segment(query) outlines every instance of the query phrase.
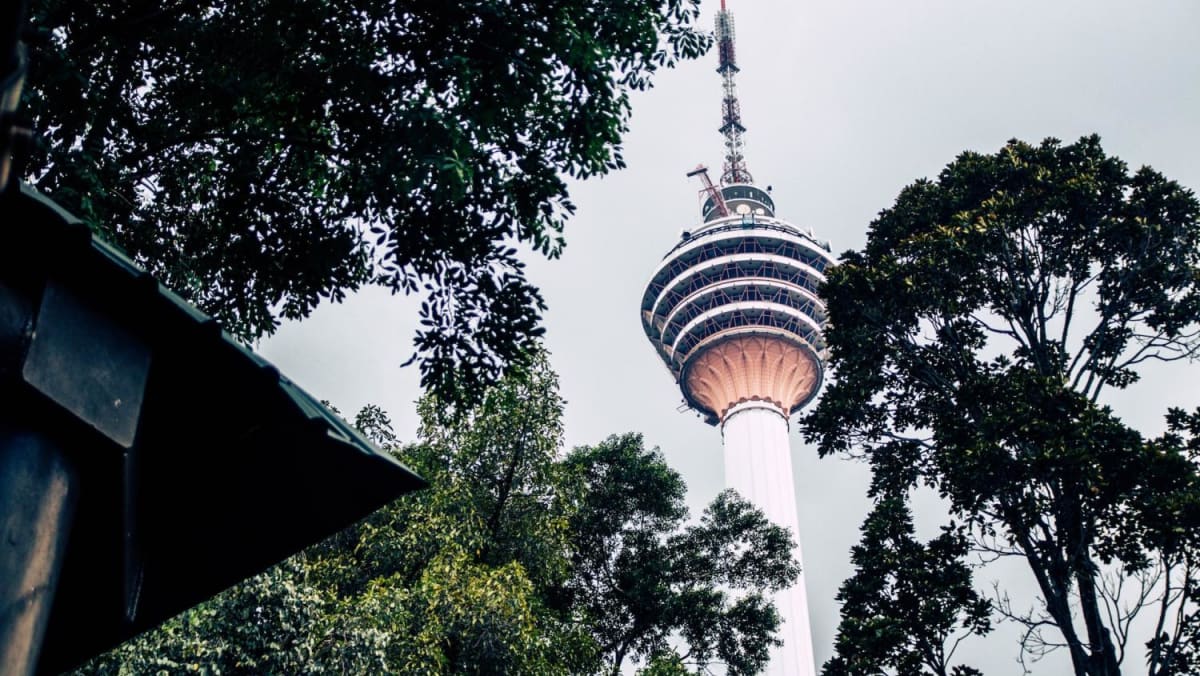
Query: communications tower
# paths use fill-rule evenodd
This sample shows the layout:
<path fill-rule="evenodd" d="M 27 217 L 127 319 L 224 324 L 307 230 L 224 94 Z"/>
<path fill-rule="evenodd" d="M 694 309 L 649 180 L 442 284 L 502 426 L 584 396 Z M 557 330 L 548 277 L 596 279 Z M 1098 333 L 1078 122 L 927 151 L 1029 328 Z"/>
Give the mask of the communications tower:
<path fill-rule="evenodd" d="M 687 404 L 722 430 L 726 484 L 762 509 L 768 519 L 791 530 L 797 542 L 796 557 L 800 559 L 797 510 L 788 436 L 790 416 L 815 397 L 823 378 L 825 308 L 816 292 L 827 268 L 835 263 L 828 244 L 815 239 L 813 233 L 777 217 L 771 193 L 755 185 L 743 159 L 743 127 L 734 80 L 736 66 L 733 19 L 723 0 L 716 18 L 716 35 L 724 94 L 721 132 L 725 143 L 725 161 L 719 185 L 711 182 L 703 165 L 689 174 L 704 182 L 700 224 L 685 232 L 656 269 L 642 297 L 641 312 L 645 332 L 679 384 Z M 815 670 L 803 572 L 794 586 L 777 594 L 774 601 L 783 619 L 780 636 L 784 645 L 773 651 L 767 673 L 780 676 L 811 676 Z"/>

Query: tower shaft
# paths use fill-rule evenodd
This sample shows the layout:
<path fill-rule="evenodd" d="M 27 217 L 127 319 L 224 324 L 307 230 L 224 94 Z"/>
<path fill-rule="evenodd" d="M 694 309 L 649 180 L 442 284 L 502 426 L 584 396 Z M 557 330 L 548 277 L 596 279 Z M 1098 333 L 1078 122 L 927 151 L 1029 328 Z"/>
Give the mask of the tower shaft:
<path fill-rule="evenodd" d="M 794 556 L 802 571 L 793 586 L 775 593 L 773 602 L 781 618 L 779 637 L 783 639 L 783 645 L 774 648 L 765 674 L 769 676 L 813 676 L 815 667 L 794 489 L 787 420 L 779 408 L 762 402 L 749 402 L 736 407 L 726 416 L 722 428 L 726 485 L 757 506 L 772 523 L 789 529 L 795 542 Z"/>

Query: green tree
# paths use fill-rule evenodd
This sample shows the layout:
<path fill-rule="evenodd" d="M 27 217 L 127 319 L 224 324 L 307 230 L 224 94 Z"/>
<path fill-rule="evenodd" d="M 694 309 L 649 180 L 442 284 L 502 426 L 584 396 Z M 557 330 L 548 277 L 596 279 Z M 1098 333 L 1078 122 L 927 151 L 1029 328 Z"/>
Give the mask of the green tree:
<path fill-rule="evenodd" d="M 873 221 L 864 251 L 846 253 L 822 291 L 830 310 L 829 344 L 834 382 L 802 425 L 822 453 L 861 454 L 872 466 L 877 501 L 923 484 L 941 493 L 952 514 L 986 555 L 1023 557 L 1038 584 L 1041 605 L 1026 613 L 997 598 L 996 611 L 1026 627 L 1022 659 L 1064 647 L 1077 674 L 1116 674 L 1130 650 L 1131 626 L 1140 609 L 1157 616 L 1158 635 L 1144 651 L 1149 674 L 1190 673 L 1179 660 L 1196 650 L 1196 505 L 1200 497 L 1193 441 L 1185 441 L 1186 415 L 1171 413 L 1172 431 L 1162 439 L 1146 440 L 1099 401 L 1105 391 L 1134 384 L 1140 363 L 1194 358 L 1200 345 L 1200 206 L 1191 192 L 1147 167 L 1131 173 L 1123 162 L 1104 153 L 1096 136 L 1068 145 L 1052 139 L 1036 146 L 1014 141 L 992 155 L 963 153 L 934 180 L 916 181 Z M 869 531 L 862 545 L 874 557 L 885 554 L 885 543 L 873 540 Z M 911 576 L 909 557 L 898 557 L 891 575 Z M 936 622 L 927 636 L 909 639 L 935 644 L 942 639 Z M 852 607 L 842 624 L 871 620 Z"/>
<path fill-rule="evenodd" d="M 27 171 L 33 182 L 242 340 L 270 333 L 282 318 L 303 318 L 324 298 L 337 299 L 366 283 L 382 284 L 397 292 L 426 294 L 416 343 L 424 385 L 469 398 L 538 336 L 542 297 L 525 277 L 517 246 L 556 258 L 563 247 L 563 225 L 573 209 L 563 177 L 587 178 L 621 167 L 620 139 L 629 117 L 629 92 L 646 88 L 657 69 L 703 53 L 710 39 L 693 28 L 699 1 L 611 2 L 596 0 L 436 0 L 328 2 L 324 0 L 167 0 L 33 1 L 31 67 L 25 98 L 41 140 Z"/>
<path fill-rule="evenodd" d="M 430 481 L 430 488 L 382 509 L 358 526 L 307 553 L 311 573 L 347 604 L 337 620 L 347 625 L 338 633 L 348 637 L 365 628 L 382 637 L 385 670 L 402 673 L 545 673 L 584 673 L 595 652 L 590 639 L 566 614 L 546 604 L 547 591 L 561 586 L 569 575 L 567 505 L 559 495 L 562 401 L 555 376 L 544 357 L 536 357 L 487 391 L 477 406 L 459 409 L 429 395 L 417 405 L 422 418 L 418 444 L 399 449 L 398 454 Z M 358 416 L 358 424 L 372 426 L 376 440 L 387 441 L 391 426 L 374 411 Z M 349 653 L 336 663 L 354 665 L 362 648 L 353 640 L 331 649 Z"/>
<path fill-rule="evenodd" d="M 422 399 L 419 443 L 398 448 L 387 416 L 375 406 L 358 414 L 355 424 L 378 443 L 386 445 L 431 481 L 430 489 L 404 497 L 343 532 L 86 666 L 83 673 L 205 672 L 238 673 L 607 674 L 634 656 L 646 664 L 647 674 L 683 674 L 716 658 L 730 662 L 730 673 L 751 673 L 762 663 L 778 621 L 762 592 L 790 582 L 796 574 L 787 531 L 766 523 L 759 512 L 729 494 L 719 497 L 696 525 L 684 526 L 683 483 L 657 452 L 644 450 L 639 436 L 627 435 L 562 455 L 562 397 L 544 356 L 536 356 L 487 391 L 477 406 L 444 405 L 434 395 Z M 688 648 L 684 656 L 672 649 L 671 638 Z M 612 577 L 599 576 L 599 566 L 612 566 Z"/>
<path fill-rule="evenodd" d="M 598 647 L 607 672 L 616 676 L 631 657 L 648 664 L 646 673 L 673 673 L 685 663 L 703 671 L 711 662 L 723 663 L 728 674 L 754 674 L 766 666 L 780 618 L 764 594 L 789 586 L 800 572 L 790 554 L 795 544 L 787 530 L 767 522 L 762 513 L 731 491 L 722 492 L 705 510 L 699 523 L 685 526 L 688 514 L 684 504 L 685 488 L 680 476 L 666 465 L 659 451 L 645 449 L 640 435 L 613 436 L 596 446 L 576 448 L 565 460 L 568 478 L 576 482 L 570 528 L 572 543 L 572 574 L 566 586 L 571 607 L 588 628 Z"/>
<path fill-rule="evenodd" d="M 565 504 L 555 493 L 562 409 L 556 377 L 540 356 L 488 389 L 476 407 L 448 412 L 436 397 L 426 396 L 418 405 L 423 418 L 417 444 L 399 447 L 387 416 L 375 406 L 362 410 L 355 424 L 377 443 L 384 444 L 431 482 L 429 489 L 401 498 L 353 526 L 258 577 L 237 586 L 89 665 L 84 673 L 142 673 L 146 667 L 228 673 L 271 673 L 556 674 L 587 673 L 595 655 L 590 638 L 563 613 L 545 604 L 545 590 L 563 584 L 569 571 Z"/>
<path fill-rule="evenodd" d="M 973 588 L 971 570 L 963 561 L 970 544 L 962 528 L 946 527 L 939 536 L 924 544 L 916 540 L 905 493 L 880 496 L 864 524 L 862 541 L 852 549 L 851 560 L 856 567 L 855 575 L 844 582 L 836 599 L 842 603 L 842 619 L 836 639 L 836 656 L 826 664 L 822 673 L 833 676 L 875 673 L 918 674 L 923 671 L 941 676 L 967 676 L 980 672 L 967 666 L 949 664 L 961 638 L 971 634 L 986 634 L 990 629 L 991 604 Z"/>

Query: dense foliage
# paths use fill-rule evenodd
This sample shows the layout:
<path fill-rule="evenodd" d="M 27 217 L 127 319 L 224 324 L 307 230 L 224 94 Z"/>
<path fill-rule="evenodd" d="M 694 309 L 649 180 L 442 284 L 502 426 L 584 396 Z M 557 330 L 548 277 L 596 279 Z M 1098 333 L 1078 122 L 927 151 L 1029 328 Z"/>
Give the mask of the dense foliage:
<path fill-rule="evenodd" d="M 789 586 L 799 572 L 790 554 L 795 544 L 787 530 L 769 523 L 759 510 L 729 490 L 718 495 L 696 524 L 686 526 L 685 484 L 657 453 L 645 451 L 637 435 L 614 436 L 597 446 L 577 448 L 563 462 L 574 507 L 569 523 L 571 542 L 571 574 L 564 587 L 574 616 L 586 625 L 610 674 L 617 675 L 628 658 L 651 661 L 660 671 L 676 661 L 703 669 L 712 662 L 722 664 L 729 675 L 757 673 L 766 666 L 779 618 L 766 594 Z M 674 652 L 671 638 L 682 638 L 683 653 Z"/>
<path fill-rule="evenodd" d="M 962 560 L 969 550 L 969 540 L 961 528 L 945 527 L 941 534 L 926 544 L 915 539 L 911 513 L 904 495 L 893 493 L 878 498 L 863 527 L 863 541 L 852 549 L 851 558 L 857 573 L 844 583 L 837 597 L 842 604 L 842 619 L 836 639 L 836 655 L 823 669 L 828 676 L 880 673 L 915 674 L 924 672 L 941 676 L 967 676 L 980 673 L 971 667 L 950 664 L 960 637 L 990 632 L 991 604 L 973 588 L 971 570 Z"/>
<path fill-rule="evenodd" d="M 429 489 L 405 497 L 331 539 L 189 611 L 83 668 L 82 673 L 127 674 L 199 671 L 208 673 L 617 674 L 636 661 L 646 674 L 686 676 L 713 662 L 725 662 L 731 675 L 753 673 L 763 665 L 779 619 L 764 595 L 795 580 L 790 535 L 730 492 L 717 497 L 697 523 L 687 525 L 683 483 L 657 451 L 645 449 L 639 435 L 623 435 L 562 455 L 561 405 L 555 376 L 541 358 L 491 388 L 476 408 L 447 410 L 434 396 L 423 399 L 419 444 L 398 448 L 387 417 L 376 407 L 365 408 L 356 424 L 380 444 L 392 448 L 432 483 Z"/>
<path fill-rule="evenodd" d="M 272 332 L 280 318 L 304 318 L 322 298 L 338 299 L 367 282 L 427 296 L 416 341 L 424 385 L 469 398 L 538 336 L 542 297 L 524 276 L 518 245 L 554 258 L 561 251 L 564 222 L 574 209 L 563 178 L 603 174 L 623 165 L 619 142 L 629 116 L 629 92 L 646 88 L 657 69 L 703 53 L 709 38 L 693 29 L 698 0 L 608 2 L 599 0 L 353 0 L 166 0 L 32 0 L 31 70 L 25 96 L 40 142 L 28 169 L 33 183 L 243 340 Z"/>
<path fill-rule="evenodd" d="M 804 424 L 804 432 L 819 443 L 820 452 L 860 454 L 871 463 L 877 510 L 888 510 L 915 486 L 930 486 L 943 497 L 957 523 L 946 535 L 962 532 L 983 557 L 1022 556 L 1040 591 L 1040 604 L 1030 609 L 1015 607 L 1001 594 L 992 606 L 1002 618 L 1023 624 L 1022 661 L 1065 649 L 1077 674 L 1116 674 L 1129 656 L 1144 657 L 1148 674 L 1197 673 L 1197 534 L 1200 530 L 1200 476 L 1197 471 L 1196 417 L 1172 410 L 1168 435 L 1147 441 L 1100 402 L 1105 391 L 1137 382 L 1139 364 L 1195 358 L 1200 344 L 1200 207 L 1193 193 L 1146 167 L 1132 173 L 1090 136 L 1072 144 L 1011 142 L 995 154 L 963 153 L 934 180 L 916 181 L 873 221 L 864 251 L 846 253 L 822 292 L 830 310 L 829 341 L 834 382 Z M 922 579 L 916 567 L 929 557 L 961 559 L 965 548 L 918 545 L 904 532 L 880 538 L 877 512 L 868 520 L 856 558 L 860 573 L 842 589 L 845 606 L 835 666 L 863 656 L 857 633 L 886 604 L 905 604 L 915 590 L 940 604 L 933 623 L 887 626 L 902 636 L 881 641 L 871 672 L 898 664 L 887 660 L 918 645 L 945 646 L 954 630 L 984 631 L 978 598 L 962 592 L 962 575 Z M 1130 643 L 1139 609 L 1152 629 L 1150 644 Z M 865 603 L 861 579 L 868 574 L 890 580 Z"/>

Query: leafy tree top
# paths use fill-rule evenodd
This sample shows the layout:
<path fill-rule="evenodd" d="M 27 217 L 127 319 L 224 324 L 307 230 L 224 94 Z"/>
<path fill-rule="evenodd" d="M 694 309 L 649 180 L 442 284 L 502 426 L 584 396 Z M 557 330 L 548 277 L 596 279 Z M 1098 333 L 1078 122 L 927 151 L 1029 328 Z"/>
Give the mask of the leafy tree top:
<path fill-rule="evenodd" d="M 833 383 L 802 424 L 805 434 L 817 441 L 821 454 L 848 453 L 866 457 L 873 468 L 872 494 L 881 508 L 922 483 L 941 492 L 979 553 L 1026 558 L 1042 595 L 1043 609 L 1027 613 L 998 602 L 997 612 L 1028 627 L 1023 648 L 1034 657 L 1060 646 L 1069 651 L 1078 674 L 1114 674 L 1120 668 L 1136 610 L 1152 604 L 1148 595 L 1133 603 L 1105 580 L 1136 578 L 1144 590 L 1166 585 L 1159 612 L 1180 618 L 1149 660 L 1151 673 L 1169 673 L 1195 633 L 1195 524 L 1200 485 L 1193 452 L 1182 443 L 1186 417 L 1171 413 L 1172 433 L 1149 442 L 1099 402 L 1106 389 L 1131 386 L 1144 362 L 1194 359 L 1200 349 L 1200 205 L 1192 192 L 1147 167 L 1132 172 L 1091 136 L 1069 145 L 1050 138 L 1037 146 L 1013 140 L 995 154 L 963 153 L 934 180 L 917 180 L 872 222 L 865 250 L 846 253 L 821 292 L 830 309 L 829 346 Z M 956 589 L 913 576 L 912 557 L 889 560 L 895 579 L 921 581 L 928 597 Z M 867 531 L 857 555 L 878 571 L 885 547 Z M 956 610 L 963 618 L 979 617 L 965 596 Z M 921 645 L 944 645 L 944 635 L 922 637 Z"/>
<path fill-rule="evenodd" d="M 851 450 L 857 442 L 888 440 L 894 421 L 902 428 L 952 432 L 937 422 L 957 419 L 958 412 L 943 407 L 946 392 L 983 393 L 981 388 L 1040 389 L 1046 397 L 1067 397 L 1058 406 L 1094 404 L 1105 387 L 1125 387 L 1137 380 L 1136 366 L 1146 361 L 1194 358 L 1200 333 L 1200 206 L 1191 192 L 1147 167 L 1130 174 L 1124 162 L 1105 155 L 1094 135 L 1067 146 L 1052 138 L 1037 146 L 1013 141 L 995 155 L 964 153 L 934 181 L 921 180 L 903 189 L 895 204 L 873 221 L 865 250 L 845 253 L 823 291 L 830 308 L 830 366 L 838 376 L 804 426 L 820 443 L 821 454 Z M 990 405 L 1021 405 L 1009 399 L 997 399 Z"/>
<path fill-rule="evenodd" d="M 35 0 L 30 10 L 34 35 L 26 102 L 42 140 L 28 169 L 35 183 L 236 335 L 247 340 L 272 332 L 281 318 L 304 318 L 323 297 L 337 300 L 366 282 L 427 296 L 416 341 L 425 385 L 470 398 L 538 336 L 542 296 L 525 278 L 516 248 L 523 245 L 552 258 L 561 252 L 564 221 L 574 211 L 563 177 L 591 177 L 623 166 L 619 143 L 630 113 L 629 91 L 647 88 L 656 70 L 704 53 L 709 38 L 694 29 L 698 0 L 616 3 L 593 0 L 444 0 L 323 2 L 289 0 L 172 2 Z"/>

